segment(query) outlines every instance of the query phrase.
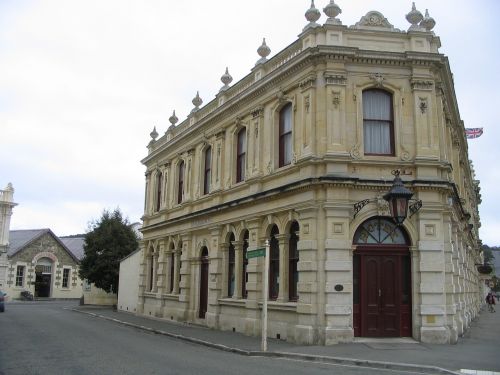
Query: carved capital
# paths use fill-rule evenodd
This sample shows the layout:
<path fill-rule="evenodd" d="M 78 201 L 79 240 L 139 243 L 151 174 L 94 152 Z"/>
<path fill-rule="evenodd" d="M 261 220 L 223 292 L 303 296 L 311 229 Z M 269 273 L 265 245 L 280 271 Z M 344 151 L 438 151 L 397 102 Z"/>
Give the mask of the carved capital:
<path fill-rule="evenodd" d="M 255 108 L 251 111 L 252 118 L 262 117 L 264 114 L 264 108 L 263 106 L 259 106 Z"/>
<path fill-rule="evenodd" d="M 300 86 L 301 90 L 306 90 L 306 89 L 314 87 L 316 81 L 316 77 L 314 75 L 310 75 L 307 77 L 299 83 L 299 88 Z"/>
<path fill-rule="evenodd" d="M 347 79 L 345 75 L 341 74 L 324 73 L 325 83 L 328 85 L 346 85 Z"/>
<path fill-rule="evenodd" d="M 411 86 L 413 91 L 417 90 L 430 91 L 433 89 L 434 83 L 433 81 L 427 80 L 423 80 L 413 79 L 411 82 Z"/>

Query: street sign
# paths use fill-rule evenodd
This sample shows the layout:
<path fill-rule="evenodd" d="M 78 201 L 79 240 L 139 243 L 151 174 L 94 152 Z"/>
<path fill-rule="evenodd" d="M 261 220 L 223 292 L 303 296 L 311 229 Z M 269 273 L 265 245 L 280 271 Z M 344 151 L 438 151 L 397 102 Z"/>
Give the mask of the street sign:
<path fill-rule="evenodd" d="M 265 256 L 266 250 L 265 248 L 258 248 L 258 249 L 247 251 L 246 256 L 247 259 L 255 258 L 257 257 L 261 257 Z"/>

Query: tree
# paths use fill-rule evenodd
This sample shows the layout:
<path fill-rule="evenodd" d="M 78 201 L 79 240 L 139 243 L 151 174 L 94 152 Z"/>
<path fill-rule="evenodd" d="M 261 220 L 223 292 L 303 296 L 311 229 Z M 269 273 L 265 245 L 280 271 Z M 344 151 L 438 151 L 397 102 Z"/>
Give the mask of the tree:
<path fill-rule="evenodd" d="M 127 256 L 138 248 L 138 240 L 136 235 L 126 218 L 124 219 L 121 212 L 118 208 L 111 212 L 104 210 L 101 219 L 89 223 L 89 231 L 85 234 L 84 251 L 84 256 L 81 262 L 79 272 L 80 278 L 85 279 L 107 292 L 117 293 L 119 281 L 119 266 L 120 260 Z"/>
<path fill-rule="evenodd" d="M 497 248 L 495 247 L 489 247 L 488 245 L 484 244 L 482 247 L 484 259 L 484 263 L 486 264 L 490 264 L 494 261 L 493 260 L 495 257 L 492 252 L 492 250 L 497 250 Z"/>

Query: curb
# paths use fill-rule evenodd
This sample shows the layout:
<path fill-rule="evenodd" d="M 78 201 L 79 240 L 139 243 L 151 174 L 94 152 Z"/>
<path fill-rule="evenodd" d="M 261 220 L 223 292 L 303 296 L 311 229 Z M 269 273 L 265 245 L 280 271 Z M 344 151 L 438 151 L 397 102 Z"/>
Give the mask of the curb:
<path fill-rule="evenodd" d="M 368 360 L 306 354 L 287 352 L 274 352 L 250 351 L 231 347 L 187 336 L 172 333 L 165 331 L 128 322 L 91 312 L 83 311 L 76 308 L 68 308 L 67 310 L 114 322 L 123 325 L 166 336 L 188 342 L 231 353 L 254 357 L 286 358 L 286 359 L 342 365 L 347 365 L 355 367 L 362 367 L 410 372 L 426 374 L 460 375 L 460 373 L 438 367 L 432 366 L 412 364 L 405 364 Z"/>

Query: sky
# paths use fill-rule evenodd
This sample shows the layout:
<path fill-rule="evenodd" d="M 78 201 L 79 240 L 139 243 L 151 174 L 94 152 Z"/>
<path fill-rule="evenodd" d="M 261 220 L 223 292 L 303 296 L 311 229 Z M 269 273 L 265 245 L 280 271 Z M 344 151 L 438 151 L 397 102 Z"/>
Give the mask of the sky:
<path fill-rule="evenodd" d="M 169 125 L 168 119 L 174 109 L 181 123 L 193 107 L 191 102 L 198 90 L 205 105 L 212 100 L 222 86 L 220 79 L 227 66 L 235 83 L 247 75 L 259 57 L 256 52 L 264 36 L 271 51 L 270 58 L 296 40 L 307 22 L 303 15 L 310 5 L 309 0 L 214 0 L 210 1 L 138 0 L 0 0 L 0 189 L 10 182 L 14 185 L 16 206 L 11 221 L 11 229 L 50 228 L 59 236 L 86 232 L 90 222 L 100 217 L 103 210 L 119 207 L 130 222 L 140 221 L 144 205 L 144 167 L 140 162 L 147 154 L 146 148 L 153 126 L 161 136 Z M 466 127 L 484 127 L 484 136 L 469 142 L 469 158 L 473 161 L 482 196 L 480 237 L 486 245 L 500 245 L 500 201 L 496 196 L 500 173 L 500 148 L 495 141 L 500 138 L 497 110 L 500 103 L 499 76 L 496 70 L 500 57 L 499 31 L 496 25 L 500 7 L 499 0 L 419 0 L 414 3 L 422 13 L 427 9 L 436 22 L 434 31 L 441 40 L 440 52 L 448 56 L 453 74 L 460 113 Z M 344 25 L 353 25 L 370 10 L 379 10 L 397 29 L 407 30 L 410 25 L 404 17 L 411 9 L 411 1 L 393 0 L 335 0 L 342 10 L 339 18 Z M 315 0 L 316 7 L 322 10 L 329 0 Z M 326 17 L 323 13 L 318 23 L 325 23 Z"/>

